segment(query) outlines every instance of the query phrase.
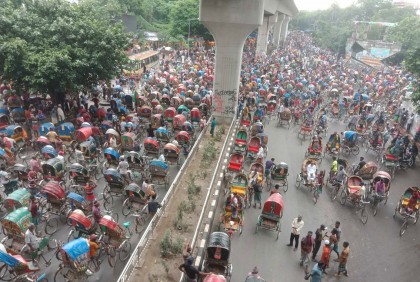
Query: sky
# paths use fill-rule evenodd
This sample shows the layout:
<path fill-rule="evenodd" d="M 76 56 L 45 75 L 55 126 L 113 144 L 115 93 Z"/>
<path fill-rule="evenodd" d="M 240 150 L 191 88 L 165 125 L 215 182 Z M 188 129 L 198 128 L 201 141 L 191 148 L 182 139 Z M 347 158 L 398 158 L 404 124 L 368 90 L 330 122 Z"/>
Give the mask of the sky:
<path fill-rule="evenodd" d="M 317 10 L 323 10 L 327 9 L 334 3 L 336 3 L 342 8 L 349 6 L 353 3 L 357 1 L 358 0 L 294 0 L 296 5 L 297 6 L 299 10 L 308 10 L 312 11 Z M 416 3 L 420 3 L 420 0 L 403 0 L 406 2 Z"/>

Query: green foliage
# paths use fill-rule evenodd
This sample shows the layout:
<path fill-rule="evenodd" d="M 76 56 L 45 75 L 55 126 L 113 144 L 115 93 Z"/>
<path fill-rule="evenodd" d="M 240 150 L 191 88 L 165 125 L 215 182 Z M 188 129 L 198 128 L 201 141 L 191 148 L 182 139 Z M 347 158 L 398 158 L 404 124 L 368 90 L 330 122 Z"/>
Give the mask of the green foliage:
<path fill-rule="evenodd" d="M 201 190 L 201 186 L 200 186 L 195 183 L 196 177 L 197 176 L 192 175 L 188 176 L 190 177 L 189 181 L 187 183 L 187 187 L 188 195 L 194 196 L 198 194 Z"/>
<path fill-rule="evenodd" d="M 215 142 L 214 140 L 210 140 L 204 148 L 204 151 L 202 159 L 200 166 L 200 168 L 205 169 L 209 167 L 209 166 L 212 162 L 217 156 L 217 147 L 215 146 Z"/>
<path fill-rule="evenodd" d="M 0 75 L 9 80 L 13 80 L 17 90 L 26 89 L 52 94 L 59 92 L 75 92 L 84 88 L 90 88 L 93 83 L 99 80 L 107 80 L 120 71 L 122 65 L 126 60 L 125 49 L 130 42 L 130 37 L 123 32 L 122 24 L 111 23 L 110 19 L 100 14 L 101 8 L 95 9 L 90 5 L 78 4 L 72 4 L 63 0 L 39 0 L 37 1 L 26 1 L 25 7 L 21 6 L 6 5 L 2 7 L 4 11 L 0 19 Z"/>
<path fill-rule="evenodd" d="M 415 10 L 410 8 L 397 8 L 392 5 L 392 1 L 388 0 L 360 0 L 355 4 L 342 9 L 334 3 L 329 9 L 310 12 L 306 11 L 302 11 L 293 18 L 290 24 L 291 29 L 295 29 L 305 31 L 312 32 L 316 43 L 322 47 L 327 48 L 337 53 L 344 54 L 346 41 L 351 35 L 354 21 L 379 21 L 396 23 L 406 19 L 408 17 L 415 16 Z M 370 38 L 375 39 L 386 37 L 385 28 L 371 25 L 369 28 L 369 34 Z M 405 39 L 401 40 L 390 39 L 400 42 L 409 41 L 415 46 L 416 42 L 410 41 L 412 37 L 408 36 L 402 35 Z M 414 35 L 415 31 L 413 28 L 412 32 Z"/>
<path fill-rule="evenodd" d="M 420 76 L 420 47 L 417 47 L 416 49 L 409 52 L 406 56 L 404 63 L 406 69 L 416 76 Z M 416 108 L 417 113 L 420 114 L 420 86 L 418 82 L 417 83 L 415 92 L 411 95 L 411 99 Z"/>
<path fill-rule="evenodd" d="M 183 244 L 181 238 L 176 238 L 175 241 L 172 237 L 171 231 L 169 230 L 168 229 L 165 233 L 164 237 L 160 243 L 160 249 L 162 258 L 163 257 L 169 257 L 167 256 L 179 254 L 182 252 L 182 246 Z"/>
<path fill-rule="evenodd" d="M 403 44 L 403 48 L 406 50 L 413 50 L 419 46 L 420 46 L 420 19 L 417 15 L 412 17 L 408 17 L 403 20 L 395 27 L 390 30 L 390 39 Z"/>

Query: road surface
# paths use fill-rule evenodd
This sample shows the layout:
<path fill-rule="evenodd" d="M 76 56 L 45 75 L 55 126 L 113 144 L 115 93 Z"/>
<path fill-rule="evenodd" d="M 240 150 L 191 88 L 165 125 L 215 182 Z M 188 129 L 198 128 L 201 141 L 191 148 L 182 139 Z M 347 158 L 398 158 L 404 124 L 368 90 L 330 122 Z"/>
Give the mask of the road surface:
<path fill-rule="evenodd" d="M 303 216 L 304 225 L 300 239 L 310 230 L 314 232 L 321 224 L 325 224 L 330 232 L 336 219 L 341 221 L 342 235 L 340 245 L 347 240 L 350 244 L 351 253 L 348 263 L 349 278 L 341 277 L 341 281 L 367 281 L 371 282 L 390 281 L 417 281 L 420 246 L 420 224 L 415 225 L 410 224 L 404 236 L 400 239 L 399 232 L 403 219 L 398 215 L 393 219 L 394 209 L 402 193 L 407 187 L 418 185 L 420 178 L 418 167 L 404 171 L 397 171 L 391 185 L 390 197 L 387 204 L 379 206 L 378 214 L 374 217 L 370 205 L 367 209 L 369 217 L 366 226 L 361 222 L 359 213 L 350 205 L 341 206 L 338 199 L 332 203 L 329 196 L 329 189 L 325 188 L 315 206 L 312 200 L 312 196 L 306 187 L 297 190 L 294 185 L 297 173 L 299 173 L 309 141 L 304 141 L 302 145 L 297 137 L 298 127 L 292 125 L 290 129 L 276 127 L 276 121 L 272 120 L 265 130 L 269 134 L 268 153 L 269 158 L 274 157 L 277 163 L 281 161 L 289 164 L 289 190 L 283 194 L 285 206 L 280 236 L 277 242 L 275 232 L 260 230 L 256 235 L 255 230 L 257 219 L 262 210 L 252 208 L 245 210 L 245 224 L 242 235 L 234 234 L 231 245 L 231 255 L 230 260 L 233 265 L 232 282 L 242 282 L 254 266 L 258 266 L 260 275 L 268 282 L 291 281 L 304 281 L 304 269 L 299 266 L 300 248 L 295 253 L 292 248 L 287 246 L 290 237 L 292 220 L 299 215 Z M 328 274 L 324 276 L 323 281 L 334 281 L 338 280 L 332 275 L 337 271 L 338 263 L 331 261 L 337 256 L 333 252 Z M 337 121 L 329 121 L 329 127 L 328 136 L 336 130 L 340 133 L 344 128 L 344 123 Z M 350 158 L 349 165 L 358 160 L 359 156 L 364 156 L 367 160 L 374 160 L 374 155 L 370 152 L 366 154 L 364 148 L 357 157 Z M 330 157 L 326 155 L 320 167 L 328 172 L 332 161 Z M 268 196 L 268 192 L 264 189 L 263 196 L 263 202 Z M 322 250 L 322 245 L 317 257 L 319 260 Z M 217 224 L 212 224 L 215 231 Z M 328 137 L 323 137 L 324 143 Z"/>

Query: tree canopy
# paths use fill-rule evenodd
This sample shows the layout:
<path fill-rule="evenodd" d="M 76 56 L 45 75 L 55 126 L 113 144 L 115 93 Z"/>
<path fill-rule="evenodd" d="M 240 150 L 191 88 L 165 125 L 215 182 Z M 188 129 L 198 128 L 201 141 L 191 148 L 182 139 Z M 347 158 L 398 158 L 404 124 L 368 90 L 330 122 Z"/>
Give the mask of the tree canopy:
<path fill-rule="evenodd" d="M 24 89 L 52 94 L 59 92 L 73 92 L 89 87 L 99 80 L 108 80 L 120 70 L 122 65 L 126 60 L 125 50 L 130 42 L 130 36 L 124 33 L 122 25 L 101 14 L 102 8 L 95 9 L 87 3 L 73 4 L 63 0 L 41 0 L 33 1 L 21 1 L 25 5 L 16 5 L 17 1 L 9 1 L 2 7 L 3 11 L 0 17 L 0 76 L 13 81 L 16 89 L 20 92 Z"/>

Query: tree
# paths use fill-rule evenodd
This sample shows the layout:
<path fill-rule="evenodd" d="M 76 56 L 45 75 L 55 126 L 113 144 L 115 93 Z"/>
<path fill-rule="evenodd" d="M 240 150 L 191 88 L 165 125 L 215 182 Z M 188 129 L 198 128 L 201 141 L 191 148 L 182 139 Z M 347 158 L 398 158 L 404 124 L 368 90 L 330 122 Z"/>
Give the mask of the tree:
<path fill-rule="evenodd" d="M 410 17 L 403 20 L 395 27 L 390 30 L 389 38 L 394 41 L 402 43 L 404 50 L 413 50 L 419 46 L 420 46 L 420 18 L 416 16 Z"/>
<path fill-rule="evenodd" d="M 411 72 L 413 76 L 420 76 L 420 47 L 417 46 L 417 48 L 407 53 L 404 63 L 405 68 L 410 72 Z M 419 82 L 416 82 L 416 84 L 414 84 L 414 92 L 411 96 L 411 100 L 416 108 L 416 112 L 420 114 L 420 95 Z"/>
<path fill-rule="evenodd" d="M 201 36 L 206 40 L 212 40 L 212 37 L 205 26 L 200 23 L 198 19 L 199 13 L 199 0 L 178 0 L 174 5 L 171 10 L 170 15 L 170 33 L 172 37 L 178 37 L 179 35 L 188 36 L 189 25 L 190 23 L 190 36 L 196 35 Z"/>
<path fill-rule="evenodd" d="M 120 71 L 127 58 L 124 52 L 130 41 L 130 37 L 124 33 L 122 25 L 118 23 L 112 23 L 109 18 L 105 17 L 90 5 L 78 4 L 72 4 L 64 0 L 40 0 L 36 1 L 26 1 L 25 6 L 15 7 L 11 5 L 3 6 L 4 12 L 0 20 L 0 75 L 7 79 L 12 80 L 16 89 L 20 92 L 25 89 L 53 95 L 57 93 L 73 93 L 83 89 L 88 89 L 99 80 L 107 80 Z M 52 97 L 56 99 L 62 99 L 62 97 Z"/>

